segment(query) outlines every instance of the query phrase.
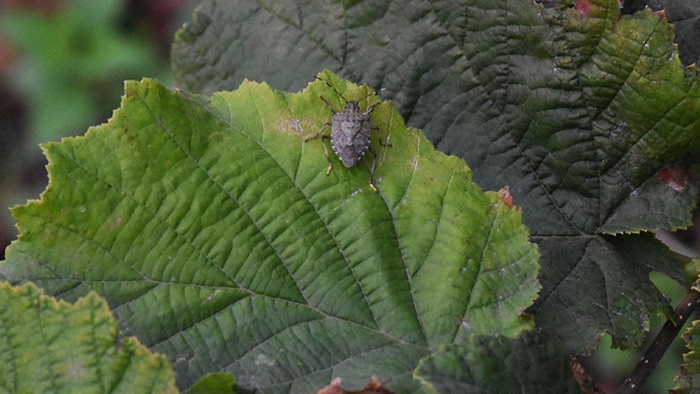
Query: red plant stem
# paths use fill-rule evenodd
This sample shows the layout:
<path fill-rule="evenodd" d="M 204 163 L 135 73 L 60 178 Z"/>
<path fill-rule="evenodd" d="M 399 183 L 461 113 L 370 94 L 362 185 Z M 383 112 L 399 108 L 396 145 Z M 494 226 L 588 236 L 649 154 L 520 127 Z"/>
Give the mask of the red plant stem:
<path fill-rule="evenodd" d="M 681 329 L 700 301 L 700 289 L 698 289 L 698 282 L 694 282 L 690 289 L 682 299 L 674 311 L 679 324 L 674 324 L 672 320 L 668 320 L 660 330 L 655 339 L 639 362 L 630 376 L 617 390 L 617 394 L 630 394 L 639 392 L 649 376 L 654 370 L 658 363 L 680 331 Z"/>

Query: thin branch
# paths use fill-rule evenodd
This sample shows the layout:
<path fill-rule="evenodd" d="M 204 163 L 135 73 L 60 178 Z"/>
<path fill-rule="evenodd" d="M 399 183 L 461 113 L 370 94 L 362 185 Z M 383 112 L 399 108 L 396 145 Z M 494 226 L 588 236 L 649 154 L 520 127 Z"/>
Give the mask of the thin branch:
<path fill-rule="evenodd" d="M 641 388 L 673 341 L 678 335 L 681 329 L 700 301 L 700 290 L 696 281 L 674 310 L 678 323 L 674 325 L 673 320 L 668 320 L 660 330 L 655 339 L 639 362 L 630 376 L 617 390 L 617 394 L 631 394 L 639 392 Z"/>

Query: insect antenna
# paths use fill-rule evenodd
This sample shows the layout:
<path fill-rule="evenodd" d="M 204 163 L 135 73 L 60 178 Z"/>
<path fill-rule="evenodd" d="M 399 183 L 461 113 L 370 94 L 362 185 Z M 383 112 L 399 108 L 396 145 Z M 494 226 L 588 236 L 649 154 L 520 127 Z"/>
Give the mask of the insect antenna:
<path fill-rule="evenodd" d="M 334 91 L 338 96 L 342 98 L 345 103 L 344 106 L 348 106 L 347 105 L 349 102 L 348 101 L 330 82 L 323 79 L 317 76 L 316 75 L 316 79 L 322 81 Z M 374 94 L 371 90 L 368 94 L 361 99 L 356 101 L 354 102 L 358 103 L 368 98 Z"/>
<path fill-rule="evenodd" d="M 329 82 L 317 76 L 316 75 L 316 79 L 322 81 L 334 91 L 338 96 L 342 98 L 345 103 L 344 105 L 347 105 L 348 103 L 347 99 Z"/>

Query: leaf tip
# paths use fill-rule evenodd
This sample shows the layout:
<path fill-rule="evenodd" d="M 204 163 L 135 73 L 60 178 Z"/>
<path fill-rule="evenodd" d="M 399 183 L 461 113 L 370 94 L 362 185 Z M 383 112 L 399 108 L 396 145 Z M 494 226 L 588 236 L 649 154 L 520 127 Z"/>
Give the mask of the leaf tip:
<path fill-rule="evenodd" d="M 667 13 L 665 9 L 661 9 L 653 12 L 661 19 L 667 18 Z"/>
<path fill-rule="evenodd" d="M 512 209 L 513 206 L 513 198 L 510 192 L 509 186 L 505 186 L 499 190 L 498 193 L 505 205 Z"/>

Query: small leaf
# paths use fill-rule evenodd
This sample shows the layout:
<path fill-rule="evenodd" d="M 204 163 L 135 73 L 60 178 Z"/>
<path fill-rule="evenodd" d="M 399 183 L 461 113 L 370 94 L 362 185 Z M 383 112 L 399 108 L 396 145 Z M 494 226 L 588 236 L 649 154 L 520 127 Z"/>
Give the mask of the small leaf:
<path fill-rule="evenodd" d="M 0 324 L 3 334 L 0 343 L 0 386 L 9 392 L 28 392 L 79 393 L 102 392 L 125 393 L 176 393 L 175 377 L 170 364 L 163 356 L 153 354 L 134 338 L 117 339 L 117 325 L 104 300 L 92 293 L 80 299 L 73 305 L 45 296 L 31 283 L 15 287 L 0 282 Z"/>
<path fill-rule="evenodd" d="M 696 393 L 700 387 L 697 380 L 700 376 L 700 321 L 693 321 L 692 326 L 688 328 L 683 337 L 687 343 L 688 353 L 683 354 L 683 361 L 680 372 L 674 379 L 676 386 L 671 392 L 681 394 Z"/>
<path fill-rule="evenodd" d="M 372 114 L 374 148 L 377 152 L 375 192 L 369 187 L 370 154 L 352 168 L 344 168 L 335 156 L 329 177 L 322 139 L 303 141 L 330 120 L 332 114 L 321 98 L 340 109 L 345 103 L 329 84 L 349 100 L 360 100 L 361 109 L 379 102 L 376 97 L 326 71 L 303 91 L 295 94 L 274 91 L 267 85 L 245 81 L 236 91 L 218 93 L 210 98 L 169 91 L 155 81 L 128 82 L 123 102 L 110 121 L 80 137 L 46 145 L 50 183 L 40 200 L 12 210 L 20 229 L 20 238 L 9 247 L 0 273 L 12 280 L 33 280 L 54 294 L 71 300 L 95 289 L 110 302 L 125 333 L 136 335 L 153 350 L 167 354 L 174 365 L 181 388 L 187 388 L 207 372 L 233 372 L 240 387 L 275 392 L 313 392 L 339 376 L 349 388 L 361 388 L 373 374 L 392 391 L 412 391 L 417 387 L 410 375 L 420 359 L 444 344 L 460 342 L 474 334 L 515 336 L 533 326 L 523 312 L 537 296 L 538 253 L 521 221 L 520 209 L 508 207 L 495 192 L 483 193 L 471 180 L 471 172 L 462 160 L 436 152 L 419 130 L 406 128 L 392 103 L 377 104 Z"/>
<path fill-rule="evenodd" d="M 234 389 L 235 383 L 235 379 L 232 375 L 224 373 L 212 373 L 206 375 L 189 388 L 188 394 L 231 394 L 235 393 Z"/>
<path fill-rule="evenodd" d="M 556 343 L 541 333 L 527 332 L 517 338 L 491 337 L 477 337 L 456 345 L 449 345 L 421 361 L 415 372 L 416 377 L 435 393 L 474 393 L 581 393 L 580 389 L 572 378 L 571 371 L 568 367 L 568 355 Z"/>

